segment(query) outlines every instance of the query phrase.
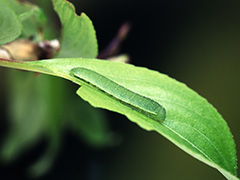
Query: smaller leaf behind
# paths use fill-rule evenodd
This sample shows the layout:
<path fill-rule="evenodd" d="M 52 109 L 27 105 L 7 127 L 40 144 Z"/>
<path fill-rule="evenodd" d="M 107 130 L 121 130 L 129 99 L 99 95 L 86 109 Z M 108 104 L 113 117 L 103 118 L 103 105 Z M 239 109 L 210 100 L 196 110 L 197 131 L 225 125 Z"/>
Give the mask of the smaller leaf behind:
<path fill-rule="evenodd" d="M 42 33 L 43 30 L 44 32 L 44 28 L 47 20 L 42 10 L 37 6 L 28 2 L 22 2 L 14 0 L 0 0 L 6 4 L 18 15 L 23 27 L 22 30 L 21 36 L 19 37 L 26 38 L 31 38 L 35 40 L 36 41 L 43 40 Z"/>
<path fill-rule="evenodd" d="M 64 112 L 64 106 L 58 106 L 66 102 L 65 95 L 64 97 L 65 87 L 64 80 L 59 78 L 43 75 L 35 77 L 32 72 L 23 72 L 14 70 L 10 70 L 8 76 L 8 89 L 9 89 L 7 99 L 9 103 L 7 104 L 9 113 L 8 117 L 10 124 L 9 130 L 5 138 L 0 152 L 1 158 L 4 162 L 9 163 L 11 162 L 21 155 L 24 151 L 38 143 L 40 139 L 45 138 L 49 141 L 48 149 L 35 165 L 31 169 L 31 175 L 36 176 L 42 175 L 44 173 L 49 170 L 57 154 L 61 142 L 62 132 L 65 126 L 63 122 L 67 119 Z M 54 88 L 58 87 L 57 93 Z"/>
<path fill-rule="evenodd" d="M 92 23 L 90 19 L 83 13 L 79 17 L 75 12 L 75 10 L 73 5 L 67 1 L 63 0 L 52 0 L 54 8 L 58 15 L 60 19 L 62 24 L 61 43 L 61 48 L 59 52 L 56 57 L 61 58 L 75 57 L 94 58 L 97 56 L 98 52 L 98 47 L 97 43 L 96 34 Z"/>
<path fill-rule="evenodd" d="M 81 99 L 77 98 L 77 100 L 75 94 L 71 94 L 75 97 L 69 98 L 69 102 L 68 111 L 69 112 L 68 117 L 67 126 L 78 136 L 86 143 L 92 147 L 97 148 L 103 148 L 112 144 L 112 133 L 109 129 L 109 127 L 107 119 L 103 110 L 94 108 L 91 106 L 86 102 Z"/>
<path fill-rule="evenodd" d="M 0 45 L 5 44 L 14 40 L 21 34 L 22 26 L 20 21 L 18 17 L 10 7 L 4 3 L 5 2 L 0 1 Z"/>

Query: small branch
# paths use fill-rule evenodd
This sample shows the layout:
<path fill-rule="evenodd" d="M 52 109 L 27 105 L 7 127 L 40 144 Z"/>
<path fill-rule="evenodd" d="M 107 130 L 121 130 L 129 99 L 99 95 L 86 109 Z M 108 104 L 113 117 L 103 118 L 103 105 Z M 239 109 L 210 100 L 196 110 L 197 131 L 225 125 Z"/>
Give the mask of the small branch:
<path fill-rule="evenodd" d="M 131 27 L 130 23 L 127 22 L 123 24 L 120 28 L 116 36 L 103 51 L 100 52 L 98 56 L 99 59 L 104 59 L 108 58 L 117 54 L 120 48 L 121 44 L 125 39 L 126 38 L 128 33 L 129 33 Z"/>

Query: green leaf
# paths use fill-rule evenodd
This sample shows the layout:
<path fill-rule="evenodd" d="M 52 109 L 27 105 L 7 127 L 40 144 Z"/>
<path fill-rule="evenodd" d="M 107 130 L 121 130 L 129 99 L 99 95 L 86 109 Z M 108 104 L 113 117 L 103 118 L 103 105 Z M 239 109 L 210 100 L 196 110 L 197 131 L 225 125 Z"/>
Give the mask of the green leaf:
<path fill-rule="evenodd" d="M 2 147 L 1 150 L 1 155 L 5 162 L 9 162 L 13 160 L 27 148 L 37 142 L 43 132 L 45 124 L 45 115 L 47 110 L 45 105 L 43 108 L 44 102 L 40 93 L 36 97 L 36 91 L 39 91 L 36 81 L 37 79 L 33 77 L 33 73 L 23 73 L 15 70 L 13 71 L 8 71 L 8 79 L 9 83 L 7 85 L 8 90 L 9 93 L 7 97 L 8 105 L 7 103 L 8 114 L 8 118 L 11 125 Z"/>
<path fill-rule="evenodd" d="M 94 58 L 97 56 L 98 52 L 98 48 L 97 44 L 96 35 L 93 25 L 90 19 L 83 13 L 79 17 L 75 12 L 75 10 L 73 5 L 67 1 L 63 0 L 52 0 L 53 4 L 55 10 L 58 14 L 62 24 L 61 47 L 60 51 L 57 55 L 58 58 L 75 57 Z"/>
<path fill-rule="evenodd" d="M 19 62 L 2 60 L 0 63 L 3 66 L 12 67 L 41 72 L 65 78 L 82 85 L 76 93 L 95 107 L 103 108 L 123 114 L 144 129 L 157 131 L 183 150 L 199 160 L 219 170 L 224 176 L 230 180 L 237 180 L 237 172 L 235 144 L 233 140 L 232 135 L 225 121 L 212 105 L 207 102 L 207 101 L 185 85 L 167 76 L 148 69 L 126 64 L 113 62 L 78 58 L 79 59 L 56 59 L 31 62 Z M 72 76 L 71 70 L 75 68 L 85 68 L 97 73 L 135 93 L 150 99 L 165 108 L 166 112 L 166 119 L 162 122 L 157 121 L 137 111 L 113 97 L 103 90 L 99 90 L 95 85 Z M 127 93 L 123 89 L 123 93 Z"/>
<path fill-rule="evenodd" d="M 56 18 L 55 13 L 53 9 L 51 0 L 35 0 L 34 2 L 41 8 L 45 15 L 47 19 L 46 22 L 46 24 L 44 24 L 43 33 L 44 40 L 49 39 L 47 40 L 53 39 L 57 39 L 59 36 L 59 32 L 58 30 L 59 28 L 56 23 L 52 23 L 54 22 Z"/>
<path fill-rule="evenodd" d="M 157 121 L 162 122 L 165 120 L 166 116 L 166 111 L 161 105 L 154 101 L 148 98 L 128 89 L 109 79 L 94 71 L 90 70 L 86 68 L 82 68 L 78 67 L 79 68 L 73 68 L 70 72 L 72 76 L 79 78 L 79 80 L 87 83 L 90 85 L 95 89 L 97 89 L 104 92 L 109 96 L 113 98 L 123 104 L 127 106 L 133 110 L 138 112 L 148 117 Z"/>
<path fill-rule="evenodd" d="M 17 104 L 18 106 L 14 108 L 10 108 L 12 116 L 18 114 L 17 112 L 21 112 L 21 114 L 11 118 L 13 121 L 11 130 L 5 142 L 5 145 L 2 151 L 6 161 L 11 161 L 10 157 L 14 158 L 17 156 L 28 147 L 27 145 L 35 141 L 43 134 L 49 134 L 49 139 L 53 139 L 50 143 L 48 151 L 45 154 L 31 169 L 31 174 L 35 176 L 39 176 L 48 170 L 54 159 L 59 143 L 55 142 L 60 138 L 53 138 L 60 136 L 59 130 L 55 132 L 54 127 L 64 128 L 57 125 L 64 119 L 68 119 L 67 123 L 70 128 L 83 137 L 86 142 L 95 147 L 102 147 L 109 143 L 109 133 L 105 119 L 99 110 L 97 110 L 78 101 L 73 105 L 71 102 L 68 106 L 70 110 L 79 108 L 84 109 L 84 113 L 79 113 L 79 110 L 71 112 L 71 117 L 58 117 L 58 112 L 62 112 L 62 102 L 54 103 L 51 102 L 57 102 L 56 99 L 66 102 L 63 97 L 67 96 L 63 93 L 58 98 L 58 94 L 52 95 L 52 91 L 55 88 L 60 89 L 64 89 L 63 83 L 57 83 L 50 78 L 42 77 L 35 78 L 31 75 L 19 76 L 16 71 L 16 78 L 12 77 L 13 86 L 12 89 L 12 94 L 18 94 L 18 96 L 12 96 L 11 100 L 12 104 Z M 27 26 L 23 26 L 26 33 L 22 36 L 31 36 L 31 31 L 37 33 L 39 29 L 32 22 L 37 15 L 40 9 L 35 6 L 30 4 L 20 3 L 13 0 L 6 1 L 17 13 L 22 22 L 26 22 Z M 78 30 L 85 31 L 85 27 L 90 22 L 92 33 L 90 30 L 88 38 L 83 41 L 81 41 L 74 45 L 77 55 L 69 54 L 71 56 L 96 57 L 97 45 L 92 43 L 96 41 L 96 37 L 95 32 L 90 20 L 85 16 L 78 20 L 81 26 L 77 26 Z M 31 112 L 37 112 L 34 110 L 38 110 L 39 116 L 37 129 L 34 130 L 35 134 L 31 134 L 31 129 L 25 129 L 25 127 L 31 126 L 35 127 L 35 121 L 32 121 L 33 117 L 28 115 Z M 32 79 L 31 83 L 23 85 L 25 89 L 27 89 L 26 93 L 20 95 L 18 89 L 21 82 L 25 82 L 28 78 Z M 87 53 L 84 51 L 78 51 L 78 48 L 82 48 L 87 44 L 92 46 Z M 45 87 L 43 91 L 32 91 L 37 87 L 41 86 Z M 27 99 L 31 101 L 24 104 L 19 101 L 19 97 L 24 103 Z M 69 4 L 64 1 L 65 8 L 69 8 Z M 32 105 L 33 98 L 36 105 Z M 42 112 L 42 110 L 46 110 L 47 107 L 48 112 Z M 28 94 L 34 94 L 32 98 Z M 50 101 L 52 96 L 55 100 Z M 19 137 L 22 141 L 18 141 Z M 44 117 L 41 116 L 45 113 Z M 16 101 L 21 103 L 16 103 Z M 21 122 L 20 124 L 16 122 Z"/>
<path fill-rule="evenodd" d="M 5 44 L 14 40 L 21 34 L 21 31 L 22 27 L 20 22 L 17 16 L 12 9 L 9 8 L 4 2 L 0 1 L 0 45 Z"/>
<path fill-rule="evenodd" d="M 74 98 L 70 98 L 68 107 L 69 107 L 68 111 L 69 113 L 69 118 L 67 122 L 70 129 L 81 138 L 89 145 L 92 147 L 99 148 L 105 147 L 105 146 L 110 144 L 112 139 L 111 138 L 111 133 L 108 126 L 107 119 L 102 110 L 94 108 L 84 101 L 80 99 L 76 99 L 76 95 Z"/>
<path fill-rule="evenodd" d="M 42 40 L 42 39 L 41 35 L 43 30 L 46 23 L 46 18 L 44 14 L 40 8 L 33 4 L 26 2 L 21 2 L 14 0 L 0 0 L 1 1 L 2 1 L 14 10 L 14 12 L 18 15 L 20 20 L 21 20 L 23 28 L 22 31 L 21 37 L 25 38 L 29 38 L 30 37 L 37 41 L 38 40 Z"/>
<path fill-rule="evenodd" d="M 10 128 L 4 139 L 3 145 L 1 149 L 1 159 L 8 163 L 16 159 L 23 152 L 38 142 L 43 136 L 47 138 L 49 144 L 47 150 L 40 158 L 30 169 L 30 175 L 36 177 L 42 175 L 48 171 L 53 163 L 58 152 L 59 147 L 61 143 L 62 131 L 67 128 L 71 128 L 75 133 L 79 135 L 90 145 L 94 147 L 103 147 L 109 144 L 111 139 L 110 139 L 108 127 L 106 123 L 106 120 L 101 111 L 92 107 L 88 104 L 76 98 L 71 95 L 69 85 L 62 79 L 57 78 L 44 75 L 38 75 L 36 78 L 33 73 L 32 73 L 13 70 L 8 72 L 8 80 L 7 89 L 9 89 L 7 100 L 8 102 L 7 107 L 9 114 Z M 66 111 L 66 107 L 69 114 L 65 114 L 59 113 Z M 56 87 L 59 91 L 55 91 Z M 62 106 L 63 103 L 67 106 Z"/>
<path fill-rule="evenodd" d="M 94 28 L 90 19 L 84 14 L 78 16 L 75 12 L 74 6 L 67 1 L 63 0 L 52 0 L 54 8 L 58 15 L 61 21 L 63 27 L 62 28 L 61 48 L 57 56 L 61 58 L 64 57 L 80 57 L 95 58 L 98 52 L 96 34 Z M 70 119 L 69 126 L 85 140 L 89 144 L 96 147 L 106 145 L 109 139 L 108 135 L 107 124 L 104 119 L 102 113 L 85 104 L 80 101 L 74 101 L 75 97 L 71 97 L 71 102 L 75 102 L 74 105 L 69 105 L 71 112 L 72 119 Z M 77 107 L 85 110 L 82 111 L 76 110 Z M 79 118 L 74 118 L 74 116 L 77 117 Z M 75 111 L 71 110 L 75 109 Z"/>
<path fill-rule="evenodd" d="M 41 137 L 47 137 L 50 142 L 48 149 L 41 159 L 31 169 L 31 175 L 37 176 L 41 175 L 47 171 L 53 162 L 58 151 L 59 146 L 64 123 L 62 122 L 69 118 L 58 112 L 63 112 L 65 108 L 59 105 L 65 103 L 66 99 L 65 93 L 66 87 L 63 79 L 44 75 L 42 75 L 35 77 L 33 73 L 27 72 L 21 72 L 16 70 L 14 71 L 10 71 L 7 77 L 9 82 L 7 85 L 9 90 L 7 101 L 8 101 L 7 107 L 9 116 L 8 117 L 10 124 L 9 130 L 4 139 L 3 145 L 1 149 L 1 158 L 7 163 L 8 163 L 14 160 L 23 152 L 38 142 Z M 56 87 L 60 88 L 56 93 L 55 89 Z"/>
<path fill-rule="evenodd" d="M 0 0 L 2 2 L 6 4 L 18 15 L 19 15 L 25 12 L 29 11 L 35 7 L 35 5 L 31 4 L 30 3 L 25 1 L 26 2 L 21 2 L 17 0 Z"/>
<path fill-rule="evenodd" d="M 23 26 L 23 32 L 21 36 L 21 37 L 25 38 L 29 38 L 33 37 L 35 41 L 39 41 L 44 39 L 43 35 L 45 30 L 46 21 L 47 21 L 45 16 L 42 10 L 36 6 L 33 6 L 32 9 L 19 15 L 20 19 L 21 18 Z"/>
<path fill-rule="evenodd" d="M 48 140 L 48 146 L 45 152 L 41 158 L 33 165 L 29 168 L 29 174 L 34 177 L 38 177 L 46 173 L 51 167 L 57 155 L 61 141 L 62 137 L 62 133 L 59 131 L 62 127 L 58 128 L 56 128 L 55 131 L 49 131 L 48 134 L 49 135 Z M 62 122 L 61 119 L 56 119 L 60 122 Z M 56 125 L 59 124 L 58 122 Z M 51 114 L 50 112 L 49 114 Z M 51 124 L 50 122 L 49 124 Z M 53 123 L 52 125 L 54 125 Z"/>

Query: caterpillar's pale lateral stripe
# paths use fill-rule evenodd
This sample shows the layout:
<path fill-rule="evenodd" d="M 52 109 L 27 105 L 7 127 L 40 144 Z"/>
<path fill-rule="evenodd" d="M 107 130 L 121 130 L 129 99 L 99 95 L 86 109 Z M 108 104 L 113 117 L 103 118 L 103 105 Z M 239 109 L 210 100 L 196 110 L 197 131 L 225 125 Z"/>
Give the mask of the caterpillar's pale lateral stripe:
<path fill-rule="evenodd" d="M 164 108 L 158 103 L 148 98 L 138 94 L 122 86 L 102 75 L 94 71 L 85 68 L 81 68 L 80 67 L 76 68 L 73 68 L 70 72 L 70 74 L 91 85 L 99 89 L 104 92 L 108 95 L 114 98 L 121 103 L 140 113 L 153 119 L 162 122 L 166 117 L 166 112 Z"/>

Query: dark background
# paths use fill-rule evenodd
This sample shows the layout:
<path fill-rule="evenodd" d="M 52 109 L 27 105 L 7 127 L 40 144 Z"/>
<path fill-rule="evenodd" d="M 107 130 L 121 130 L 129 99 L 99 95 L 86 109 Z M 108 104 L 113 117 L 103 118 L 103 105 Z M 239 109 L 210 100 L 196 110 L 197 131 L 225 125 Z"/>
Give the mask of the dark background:
<path fill-rule="evenodd" d="M 164 73 L 186 84 L 204 97 L 217 108 L 227 122 L 235 139 L 238 153 L 240 149 L 240 123 L 239 119 L 240 85 L 240 10 L 240 1 L 235 0 L 229 1 L 220 0 L 216 1 L 158 0 L 150 0 L 146 1 L 140 0 L 72 0 L 78 13 L 85 12 L 93 22 L 96 30 L 100 50 L 104 48 L 113 38 L 121 25 L 127 21 L 131 23 L 132 28 L 121 49 L 121 53 L 127 53 L 131 58 L 131 63 L 138 66 L 144 66 Z M 173 180 L 177 179 L 184 180 L 199 180 L 206 179 L 223 180 L 224 178 L 220 173 L 188 155 L 157 133 L 145 131 L 129 121 L 123 116 L 114 113 L 108 112 L 109 121 L 113 130 L 118 134 L 120 140 L 117 146 L 101 150 L 97 150 L 90 148 L 69 132 L 65 135 L 63 144 L 52 170 L 40 179 L 60 179 L 109 180 L 158 180 L 162 179 Z M 27 152 L 14 164 L 7 167 L 3 166 L 1 173 L 7 178 L 24 179 L 26 167 L 36 158 L 46 144 L 43 140 Z M 37 1 L 41 5 L 45 1 Z M 0 109 L 4 112 L 4 107 Z"/>

